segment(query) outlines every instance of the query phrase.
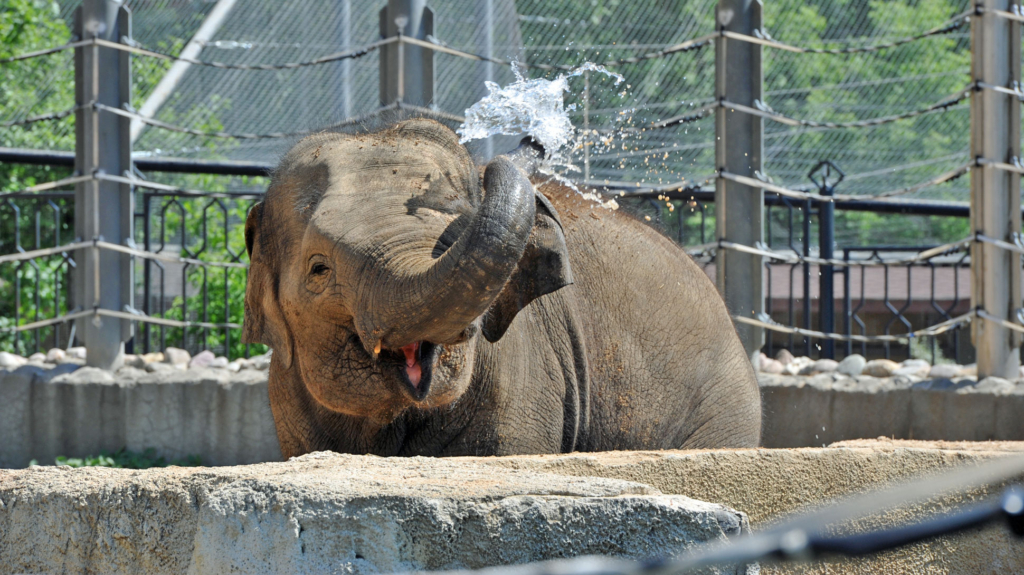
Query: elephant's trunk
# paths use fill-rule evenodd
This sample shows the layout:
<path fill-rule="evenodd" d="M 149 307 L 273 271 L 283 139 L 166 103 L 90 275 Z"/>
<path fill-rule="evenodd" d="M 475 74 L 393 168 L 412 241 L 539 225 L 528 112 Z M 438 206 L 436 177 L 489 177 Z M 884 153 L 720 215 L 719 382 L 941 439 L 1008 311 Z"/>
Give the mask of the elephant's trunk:
<path fill-rule="evenodd" d="M 498 156 L 489 163 L 484 174 L 485 197 L 461 237 L 427 269 L 413 277 L 396 282 L 381 278 L 372 289 L 372 300 L 356 321 L 365 347 L 375 352 L 382 348 L 397 349 L 418 341 L 445 343 L 457 341 L 468 326 L 488 309 L 500 293 L 522 256 L 533 226 L 536 206 L 533 188 L 528 179 L 508 157 Z"/>

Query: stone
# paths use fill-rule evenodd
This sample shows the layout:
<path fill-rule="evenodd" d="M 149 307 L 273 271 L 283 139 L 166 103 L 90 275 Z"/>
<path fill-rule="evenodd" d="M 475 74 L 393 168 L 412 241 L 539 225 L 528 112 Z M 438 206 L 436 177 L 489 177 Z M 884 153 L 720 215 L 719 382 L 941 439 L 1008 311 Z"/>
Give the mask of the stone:
<path fill-rule="evenodd" d="M 47 351 L 46 356 L 46 361 L 54 364 L 58 363 L 67 356 L 66 352 L 59 348 L 52 348 Z"/>
<path fill-rule="evenodd" d="M 750 533 L 747 516 L 726 506 L 663 493 L 648 485 L 632 481 L 509 469 L 456 459 L 355 456 L 320 452 L 283 462 L 226 468 L 121 469 L 45 467 L 0 472 L 0 501 L 18 503 L 0 507 L 0 523 L 5 529 L 0 548 L 4 572 L 189 573 L 385 573 L 473 569 L 583 555 L 609 554 L 634 559 L 677 555 L 696 546 Z M 735 567 L 717 567 L 701 573 L 738 573 Z M 90 543 L 66 545 L 68 540 Z"/>
<path fill-rule="evenodd" d="M 931 367 L 928 373 L 928 378 L 943 379 L 951 379 L 960 375 L 962 371 L 962 366 L 955 364 L 938 364 Z"/>
<path fill-rule="evenodd" d="M 804 369 L 813 364 L 813 360 L 805 356 L 800 356 L 792 359 L 789 363 L 785 365 L 786 372 L 795 375 L 801 373 Z"/>
<path fill-rule="evenodd" d="M 222 369 L 227 368 L 229 364 L 229 360 L 223 356 L 217 356 L 210 363 L 208 367 Z"/>
<path fill-rule="evenodd" d="M 269 353 L 264 355 L 256 356 L 250 359 L 250 364 L 252 369 L 263 371 L 269 369 L 270 361 L 271 359 Z"/>
<path fill-rule="evenodd" d="M 1002 378 L 989 376 L 983 379 L 973 386 L 965 387 L 962 392 L 1005 394 L 1009 394 L 1014 392 L 1016 387 L 1015 384 L 1008 380 Z"/>
<path fill-rule="evenodd" d="M 37 363 L 46 362 L 46 355 L 40 352 L 36 352 L 28 357 L 28 361 Z"/>
<path fill-rule="evenodd" d="M 216 357 L 210 350 L 204 350 L 195 355 L 188 363 L 189 367 L 195 368 L 196 367 L 209 367 Z"/>
<path fill-rule="evenodd" d="M 764 373 L 773 374 L 779 374 L 783 373 L 784 367 L 780 361 L 773 359 L 767 359 L 762 363 L 760 372 Z"/>
<path fill-rule="evenodd" d="M 125 354 L 124 359 L 124 366 L 133 368 L 138 369 L 144 369 L 146 364 L 145 360 L 141 356 L 133 354 Z"/>
<path fill-rule="evenodd" d="M 977 365 L 973 363 L 963 366 L 960 374 L 958 374 L 962 377 L 977 377 Z"/>
<path fill-rule="evenodd" d="M 885 359 L 877 359 L 866 362 L 861 374 L 881 378 L 891 376 L 896 370 L 900 368 L 899 364 L 891 360 Z"/>
<path fill-rule="evenodd" d="M 814 373 L 827 373 L 836 371 L 838 366 L 838 362 L 832 359 L 823 358 L 816 361 L 811 366 Z"/>
<path fill-rule="evenodd" d="M 225 367 L 228 371 L 233 372 L 237 372 L 241 370 L 241 364 L 237 360 L 228 363 Z"/>
<path fill-rule="evenodd" d="M 930 367 L 931 365 L 928 361 L 921 359 L 912 358 L 900 362 L 901 367 Z"/>
<path fill-rule="evenodd" d="M 145 364 L 156 362 L 165 362 L 165 355 L 161 352 L 151 352 L 149 353 L 143 354 L 140 356 L 143 360 Z"/>
<path fill-rule="evenodd" d="M 776 354 L 775 359 L 779 361 L 784 367 L 793 361 L 794 357 L 790 351 L 786 349 L 780 349 Z"/>
<path fill-rule="evenodd" d="M 6 368 L 11 369 L 19 367 L 26 364 L 28 360 L 21 356 L 8 352 L 0 352 L 0 368 Z"/>
<path fill-rule="evenodd" d="M 852 354 L 841 360 L 835 369 L 838 373 L 852 377 L 855 377 L 861 374 L 866 364 L 866 359 L 861 354 Z"/>
<path fill-rule="evenodd" d="M 173 347 L 169 347 L 164 350 L 164 362 L 174 365 L 188 365 L 191 359 L 189 352 L 183 349 Z"/>
<path fill-rule="evenodd" d="M 931 366 L 925 362 L 924 365 L 916 364 L 912 364 L 900 367 L 891 373 L 893 377 L 900 376 L 906 376 L 922 378 L 928 376 Z"/>
<path fill-rule="evenodd" d="M 87 352 L 85 347 L 80 346 L 68 348 L 66 351 L 67 356 L 70 357 L 83 360 L 87 359 Z"/>
<path fill-rule="evenodd" d="M 165 371 L 171 371 L 175 370 L 175 366 L 171 364 L 162 362 L 155 362 L 146 364 L 144 368 L 146 372 L 151 373 Z"/>

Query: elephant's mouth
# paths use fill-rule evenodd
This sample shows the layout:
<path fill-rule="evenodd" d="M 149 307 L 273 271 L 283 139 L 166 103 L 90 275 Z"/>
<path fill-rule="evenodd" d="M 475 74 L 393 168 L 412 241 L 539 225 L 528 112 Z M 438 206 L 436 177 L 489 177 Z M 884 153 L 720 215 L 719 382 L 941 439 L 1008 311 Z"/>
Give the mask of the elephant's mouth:
<path fill-rule="evenodd" d="M 442 346 L 425 341 L 418 341 L 403 347 L 396 351 L 382 350 L 382 356 L 387 355 L 390 360 L 397 365 L 400 380 L 415 401 L 421 401 L 429 391 L 434 365 L 440 350 Z"/>

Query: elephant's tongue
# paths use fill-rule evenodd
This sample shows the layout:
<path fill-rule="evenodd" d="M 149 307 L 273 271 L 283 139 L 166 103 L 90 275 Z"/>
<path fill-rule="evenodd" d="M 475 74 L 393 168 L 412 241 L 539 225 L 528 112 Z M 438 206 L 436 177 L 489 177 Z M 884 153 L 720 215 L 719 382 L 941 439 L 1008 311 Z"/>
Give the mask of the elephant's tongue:
<path fill-rule="evenodd" d="M 405 370 L 408 378 L 413 387 L 418 388 L 422 375 L 422 369 L 419 361 L 418 354 L 420 342 L 416 342 L 401 348 L 405 356 L 406 365 Z"/>

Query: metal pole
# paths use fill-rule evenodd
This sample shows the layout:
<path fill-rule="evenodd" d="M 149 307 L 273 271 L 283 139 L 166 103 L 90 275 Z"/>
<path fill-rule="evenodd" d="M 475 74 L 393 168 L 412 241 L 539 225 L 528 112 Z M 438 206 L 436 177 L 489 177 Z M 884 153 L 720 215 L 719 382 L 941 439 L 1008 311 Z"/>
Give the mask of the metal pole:
<path fill-rule="evenodd" d="M 341 89 L 342 97 L 342 118 L 348 118 L 352 116 L 352 74 L 351 59 L 344 59 L 341 64 L 341 71 L 342 81 Z M 351 0 L 343 0 L 342 13 L 342 33 L 343 49 L 350 49 L 354 44 L 352 40 L 352 25 Z"/>
<path fill-rule="evenodd" d="M 1011 0 L 978 0 L 975 5 L 983 10 L 971 18 L 972 77 L 975 81 L 1007 87 L 1018 86 L 1021 78 L 1021 55 L 1020 24 L 996 15 L 993 10 L 1011 11 L 1013 7 Z M 977 242 L 971 246 L 971 290 L 972 305 L 1000 318 L 1015 322 L 1016 311 L 1021 307 L 1021 261 L 1019 255 L 989 244 Z M 988 236 L 1012 242 L 1021 229 L 1020 175 L 992 168 L 974 167 L 971 173 L 971 221 L 973 230 Z M 1020 156 L 1020 104 L 1014 97 L 992 90 L 975 90 L 971 96 L 971 152 L 973 157 L 1011 163 Z M 994 322 L 978 319 L 972 323 L 972 336 L 977 352 L 978 377 L 994 376 L 1017 379 L 1020 365 L 1019 348 L 1021 344 L 1018 334 Z"/>
<path fill-rule="evenodd" d="M 495 25 L 494 0 L 477 0 L 475 16 L 482 26 L 482 38 L 479 38 L 478 45 L 481 54 L 489 58 L 494 58 Z M 478 90 L 478 100 L 488 93 L 485 82 L 495 82 L 495 66 L 491 61 L 479 62 L 479 71 L 481 79 Z M 495 154 L 495 139 L 493 135 L 482 141 L 482 149 L 483 159 L 489 161 Z"/>
<path fill-rule="evenodd" d="M 808 330 L 812 328 L 812 313 L 810 264 L 805 260 L 802 265 L 803 282 L 802 313 L 802 319 L 803 327 Z M 812 203 L 809 199 L 803 201 L 802 214 L 802 242 L 803 254 L 805 258 L 810 256 L 810 245 L 812 209 Z M 811 337 L 803 337 L 804 355 L 811 357 Z"/>
<path fill-rule="evenodd" d="M 833 265 L 820 265 L 819 270 L 819 332 L 832 333 L 836 332 L 835 325 L 834 270 Z M 819 235 L 819 257 L 831 260 L 834 256 L 835 232 L 835 204 L 831 202 L 818 202 Z M 827 196 L 834 195 L 835 186 L 845 177 L 842 171 L 830 161 L 824 161 L 817 164 L 807 176 L 817 185 L 820 195 Z M 827 339 L 822 342 L 821 357 L 835 359 L 835 340 Z M 836 179 L 832 181 L 835 173 Z"/>
<path fill-rule="evenodd" d="M 833 265 L 822 265 L 819 269 L 819 331 L 830 333 L 835 333 L 834 302 L 834 286 Z M 819 257 L 826 259 L 833 259 L 834 235 L 834 204 L 830 202 L 824 202 L 819 205 Z M 822 342 L 822 357 L 831 359 L 835 358 L 835 340 L 827 339 Z M 826 186 L 822 191 L 823 195 L 833 195 L 833 186 Z"/>
<path fill-rule="evenodd" d="M 120 176 L 131 170 L 130 119 L 102 112 L 91 105 L 98 102 L 119 109 L 130 102 L 130 60 L 127 52 L 92 45 L 77 48 L 75 52 L 75 83 L 77 111 L 75 168 L 82 174 L 106 173 Z M 75 195 L 75 234 L 84 240 L 97 239 L 120 243 L 133 236 L 134 199 L 129 185 L 92 180 L 77 185 Z M 92 249 L 80 252 L 83 261 L 75 268 L 75 306 L 85 309 L 101 308 L 122 311 L 126 305 L 133 305 L 132 261 L 129 255 Z M 132 335 L 132 322 L 97 316 L 77 320 L 77 332 L 87 347 L 87 365 L 114 370 L 123 363 L 124 344 Z M 123 37 L 131 37 L 130 12 L 117 0 L 84 0 L 75 17 L 75 34 L 82 39 L 98 38 L 118 42 Z"/>
<path fill-rule="evenodd" d="M 434 50 L 399 42 L 381 47 L 380 60 L 380 102 L 385 105 L 397 102 L 426 107 L 433 103 L 434 79 Z M 402 35 L 424 40 L 433 33 L 433 11 L 427 7 L 425 0 L 388 0 L 387 4 L 380 12 L 380 32 L 383 39 Z"/>
<path fill-rule="evenodd" d="M 716 112 L 716 168 L 754 178 L 762 169 L 763 132 L 763 118 L 720 107 Z M 762 97 L 762 49 L 760 45 L 720 37 L 716 41 L 716 96 L 719 101 L 727 100 L 753 107 Z M 715 185 L 716 238 L 751 246 L 763 241 L 763 190 L 718 178 Z M 720 250 L 716 267 L 717 285 L 730 313 L 749 317 L 764 311 L 762 257 L 733 251 Z M 750 35 L 758 34 L 762 25 L 762 4 L 760 0 L 719 0 L 717 14 L 719 29 Z M 761 348 L 764 338 L 763 329 L 738 323 L 736 329 L 749 357 L 754 358 Z"/>

